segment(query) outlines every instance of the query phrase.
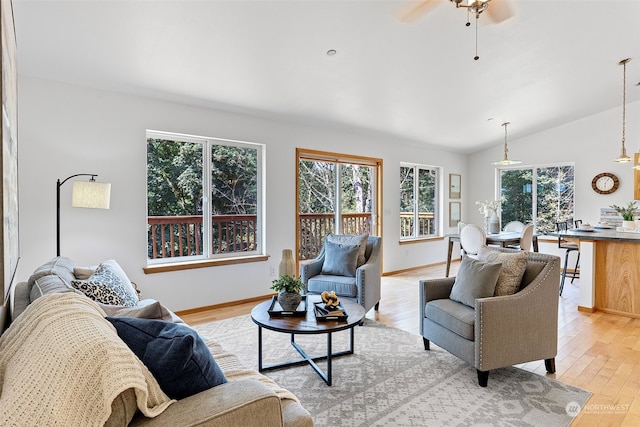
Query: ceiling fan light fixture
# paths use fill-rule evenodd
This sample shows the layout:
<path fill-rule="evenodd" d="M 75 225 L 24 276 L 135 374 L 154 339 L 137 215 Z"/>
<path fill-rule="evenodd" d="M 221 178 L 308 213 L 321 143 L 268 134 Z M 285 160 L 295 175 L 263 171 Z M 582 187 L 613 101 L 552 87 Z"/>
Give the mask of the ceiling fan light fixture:
<path fill-rule="evenodd" d="M 510 123 L 511 122 L 506 122 L 501 125 L 502 126 L 503 126 L 505 130 L 504 143 L 504 154 L 503 159 L 498 161 L 492 162 L 493 165 L 503 166 L 510 165 L 518 164 L 523 163 L 519 160 L 510 160 L 508 157 L 507 133 L 507 127 Z"/>
<path fill-rule="evenodd" d="M 622 128 L 621 151 L 621 155 L 614 159 L 614 162 L 621 163 L 629 163 L 632 159 L 627 155 L 626 150 L 625 144 L 626 124 L 626 65 L 632 58 L 627 58 L 621 60 L 618 64 L 623 66 L 623 90 L 622 113 Z"/>

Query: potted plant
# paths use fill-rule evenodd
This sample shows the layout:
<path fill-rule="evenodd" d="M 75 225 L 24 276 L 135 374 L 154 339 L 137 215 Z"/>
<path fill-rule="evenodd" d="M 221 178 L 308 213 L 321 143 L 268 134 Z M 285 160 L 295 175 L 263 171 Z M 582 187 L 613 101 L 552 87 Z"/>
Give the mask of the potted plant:
<path fill-rule="evenodd" d="M 637 208 L 636 201 L 629 202 L 627 208 L 615 205 L 611 205 L 611 208 L 615 209 L 623 218 L 623 228 L 632 230 L 635 228 L 634 219 L 635 212 Z"/>
<path fill-rule="evenodd" d="M 295 311 L 302 299 L 300 292 L 304 287 L 303 282 L 298 278 L 288 275 L 284 275 L 272 281 L 271 289 L 278 292 L 278 301 L 284 311 Z"/>

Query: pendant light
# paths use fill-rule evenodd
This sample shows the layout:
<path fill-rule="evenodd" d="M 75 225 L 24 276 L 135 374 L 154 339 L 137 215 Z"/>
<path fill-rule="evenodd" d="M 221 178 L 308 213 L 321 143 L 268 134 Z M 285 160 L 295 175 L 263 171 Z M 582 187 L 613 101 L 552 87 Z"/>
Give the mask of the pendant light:
<path fill-rule="evenodd" d="M 506 122 L 501 125 L 502 126 L 503 126 L 505 131 L 504 142 L 504 156 L 502 160 L 493 162 L 492 164 L 497 165 L 511 165 L 523 163 L 521 161 L 517 160 L 509 160 L 508 157 L 507 134 L 507 127 L 510 123 L 511 122 Z"/>
<path fill-rule="evenodd" d="M 630 60 L 630 58 L 627 58 L 620 61 L 618 65 L 623 65 L 623 94 L 622 117 L 622 131 L 621 150 L 621 154 L 613 161 L 620 163 L 629 163 L 632 159 L 627 155 L 625 145 L 626 121 L 626 65 Z"/>

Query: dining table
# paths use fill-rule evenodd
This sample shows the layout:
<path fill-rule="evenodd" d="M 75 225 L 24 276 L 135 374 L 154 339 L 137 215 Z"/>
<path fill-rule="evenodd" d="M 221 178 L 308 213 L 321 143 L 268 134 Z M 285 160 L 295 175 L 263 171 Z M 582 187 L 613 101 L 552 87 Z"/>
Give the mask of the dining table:
<path fill-rule="evenodd" d="M 501 232 L 499 233 L 486 235 L 486 245 L 496 245 L 501 247 L 516 246 L 520 245 L 521 233 L 519 232 Z M 449 238 L 448 249 L 445 277 L 449 277 L 451 261 L 454 243 L 456 242 L 460 242 L 460 234 L 449 234 L 445 236 Z M 532 244 L 534 252 L 538 252 L 538 239 L 536 234 L 534 234 L 532 240 Z"/>

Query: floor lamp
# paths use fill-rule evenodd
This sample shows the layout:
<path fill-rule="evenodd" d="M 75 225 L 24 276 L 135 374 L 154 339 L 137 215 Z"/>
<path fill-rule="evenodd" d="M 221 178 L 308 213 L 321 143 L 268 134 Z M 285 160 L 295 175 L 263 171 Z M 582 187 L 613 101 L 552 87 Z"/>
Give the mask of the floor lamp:
<path fill-rule="evenodd" d="M 72 178 L 80 176 L 90 176 L 90 181 L 75 181 L 73 186 L 72 195 L 72 207 L 109 209 L 110 201 L 110 183 L 100 183 L 95 181 L 96 174 L 76 174 L 68 177 L 62 181 L 57 180 L 56 189 L 57 214 L 56 223 L 56 232 L 57 256 L 60 256 L 60 189 L 63 184 Z"/>

